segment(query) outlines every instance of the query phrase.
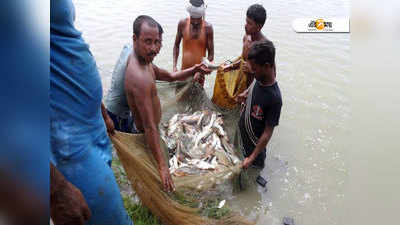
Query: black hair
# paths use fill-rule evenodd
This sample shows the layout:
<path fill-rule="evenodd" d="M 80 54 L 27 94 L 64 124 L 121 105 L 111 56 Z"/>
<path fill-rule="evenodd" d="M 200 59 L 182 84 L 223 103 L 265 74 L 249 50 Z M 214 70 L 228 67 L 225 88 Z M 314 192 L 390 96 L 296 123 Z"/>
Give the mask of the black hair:
<path fill-rule="evenodd" d="M 258 4 L 252 4 L 248 9 L 246 14 L 248 18 L 252 19 L 254 21 L 258 24 L 262 26 L 263 26 L 266 20 L 266 16 L 267 17 L 265 8 L 262 5 Z"/>
<path fill-rule="evenodd" d="M 199 7 L 204 4 L 204 1 L 202 0 L 190 0 L 190 2 L 193 6 L 198 7 Z"/>
<path fill-rule="evenodd" d="M 146 22 L 149 26 L 153 27 L 157 27 L 159 31 L 160 36 L 160 38 L 163 33 L 163 29 L 161 25 L 155 20 L 151 17 L 146 15 L 139 15 L 135 20 L 133 24 L 133 32 L 138 38 L 139 36 L 141 31 L 141 27 L 144 22 Z"/>
<path fill-rule="evenodd" d="M 267 63 L 271 64 L 269 65 L 274 65 L 275 63 L 275 48 L 272 42 L 268 40 L 264 40 L 262 41 L 254 42 L 250 48 L 248 55 L 248 60 L 253 60 L 254 58 L 254 62 L 259 65 L 264 65 Z"/>

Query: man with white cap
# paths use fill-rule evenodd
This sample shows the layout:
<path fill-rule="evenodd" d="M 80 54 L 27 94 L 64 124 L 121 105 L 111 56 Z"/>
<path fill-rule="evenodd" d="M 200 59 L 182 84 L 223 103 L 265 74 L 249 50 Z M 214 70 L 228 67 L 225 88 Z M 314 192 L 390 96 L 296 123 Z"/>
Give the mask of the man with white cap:
<path fill-rule="evenodd" d="M 177 32 L 173 54 L 173 72 L 177 71 L 177 62 L 179 55 L 180 42 L 183 38 L 182 48 L 182 64 L 181 69 L 183 70 L 200 63 L 206 55 L 206 51 L 208 51 L 207 59 L 211 62 L 214 60 L 214 47 L 213 30 L 212 25 L 204 20 L 206 7 L 203 0 L 190 0 L 187 9 L 190 16 L 191 17 L 183 19 L 179 22 Z M 201 85 L 204 86 L 204 77 L 199 74 L 195 74 L 195 80 L 198 80 Z"/>

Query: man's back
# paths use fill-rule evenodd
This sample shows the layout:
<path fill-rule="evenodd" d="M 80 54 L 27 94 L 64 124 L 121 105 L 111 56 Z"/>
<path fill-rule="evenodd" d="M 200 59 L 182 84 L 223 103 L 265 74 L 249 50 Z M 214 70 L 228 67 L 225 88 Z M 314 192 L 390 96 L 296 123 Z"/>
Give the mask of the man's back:
<path fill-rule="evenodd" d="M 50 47 L 50 109 L 51 145 L 53 155 L 53 163 L 57 165 L 56 159 L 61 159 L 71 157 L 87 150 L 87 146 L 97 145 L 98 142 L 105 143 L 109 142 L 101 113 L 102 85 L 95 61 L 90 52 L 89 47 L 81 37 L 81 33 L 73 26 L 75 15 L 73 4 L 71 0 L 63 0 L 51 4 Z M 106 157 L 107 162 L 111 160 L 111 151 Z M 68 146 L 64 146 L 65 142 L 69 142 Z"/>

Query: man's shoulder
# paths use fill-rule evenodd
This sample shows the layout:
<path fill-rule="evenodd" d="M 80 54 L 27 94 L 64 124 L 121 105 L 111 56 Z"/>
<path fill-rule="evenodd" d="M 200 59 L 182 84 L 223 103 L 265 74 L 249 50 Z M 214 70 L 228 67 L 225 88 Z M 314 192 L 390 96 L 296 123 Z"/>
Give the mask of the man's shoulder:
<path fill-rule="evenodd" d="M 265 105 L 282 104 L 282 99 L 280 89 L 277 82 L 276 81 L 273 85 L 264 87 L 260 85 L 258 85 L 259 88 L 253 90 L 253 93 L 257 91 L 256 98 L 261 101 L 268 103 L 268 104 Z"/>
<path fill-rule="evenodd" d="M 260 41 L 270 41 L 273 42 L 271 40 L 267 38 L 263 33 L 262 35 L 262 39 L 261 37 Z"/>
<path fill-rule="evenodd" d="M 244 43 L 247 39 L 248 40 L 249 35 L 245 34 L 243 36 L 243 41 Z"/>
<path fill-rule="evenodd" d="M 187 19 L 189 18 L 184 18 L 180 20 L 179 19 L 178 26 L 178 27 L 182 27 L 181 28 L 185 27 L 185 26 L 187 22 Z"/>
<path fill-rule="evenodd" d="M 154 81 L 155 80 L 151 79 L 151 75 L 146 71 L 140 68 L 133 62 L 131 62 L 128 66 L 125 73 L 126 73 L 126 82 L 129 82 L 126 86 L 128 90 L 134 88 L 139 88 L 139 89 L 152 87 Z"/>
<path fill-rule="evenodd" d="M 206 21 L 204 21 L 204 25 L 206 28 L 207 29 L 213 29 L 213 28 L 212 24 Z"/>
<path fill-rule="evenodd" d="M 282 105 L 282 101 L 281 92 L 277 81 L 276 83 L 275 81 L 274 85 L 271 86 L 271 95 L 272 101 L 270 101 L 274 104 L 278 105 Z"/>

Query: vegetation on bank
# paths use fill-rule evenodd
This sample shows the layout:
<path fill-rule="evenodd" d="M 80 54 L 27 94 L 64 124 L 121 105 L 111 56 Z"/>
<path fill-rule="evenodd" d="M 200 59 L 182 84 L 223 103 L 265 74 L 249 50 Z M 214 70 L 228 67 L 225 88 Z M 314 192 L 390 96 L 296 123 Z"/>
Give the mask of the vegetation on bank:
<path fill-rule="evenodd" d="M 112 168 L 116 178 L 116 180 L 121 190 L 121 194 L 123 199 L 125 209 L 134 222 L 135 225 L 162 225 L 158 218 L 153 215 L 147 207 L 140 205 L 140 202 L 135 201 L 135 193 L 131 190 L 129 181 L 123 167 L 121 163 L 116 155 L 114 155 L 112 164 Z"/>
<path fill-rule="evenodd" d="M 124 204 L 128 214 L 133 220 L 135 225 L 162 225 L 158 218 L 151 213 L 149 209 L 141 204 L 140 201 L 137 201 L 136 195 L 131 189 L 130 184 L 125 171 L 121 163 L 117 157 L 114 152 L 112 167 L 117 182 L 120 188 Z M 181 204 L 194 208 L 199 208 L 199 214 L 211 218 L 216 219 L 220 219 L 223 217 L 228 216 L 232 212 L 228 207 L 224 206 L 219 209 L 218 205 L 222 199 L 216 198 L 212 200 L 211 199 L 199 201 L 202 197 L 195 194 L 190 195 L 177 192 L 174 193 L 174 199 Z"/>

